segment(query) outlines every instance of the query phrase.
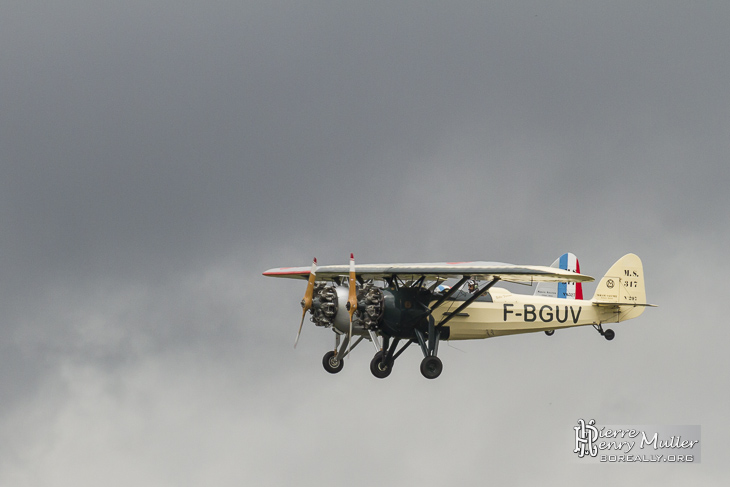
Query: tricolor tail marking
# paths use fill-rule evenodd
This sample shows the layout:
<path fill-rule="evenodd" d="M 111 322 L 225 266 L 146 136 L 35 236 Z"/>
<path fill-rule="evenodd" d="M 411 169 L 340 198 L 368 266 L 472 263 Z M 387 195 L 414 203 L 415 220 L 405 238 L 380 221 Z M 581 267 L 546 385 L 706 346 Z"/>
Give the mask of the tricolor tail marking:
<path fill-rule="evenodd" d="M 558 283 L 557 298 L 574 299 L 582 300 L 583 298 L 582 283 L 566 283 L 562 282 Z M 580 273 L 580 266 L 577 257 L 571 253 L 564 253 L 559 259 L 559 268 L 573 272 Z"/>
<path fill-rule="evenodd" d="M 571 282 L 569 283 L 563 282 L 557 283 L 539 283 L 535 291 L 535 295 L 549 297 L 567 299 L 583 299 L 582 283 Z M 580 266 L 577 257 L 571 253 L 566 253 L 554 261 L 551 267 L 578 273 L 580 273 Z"/>

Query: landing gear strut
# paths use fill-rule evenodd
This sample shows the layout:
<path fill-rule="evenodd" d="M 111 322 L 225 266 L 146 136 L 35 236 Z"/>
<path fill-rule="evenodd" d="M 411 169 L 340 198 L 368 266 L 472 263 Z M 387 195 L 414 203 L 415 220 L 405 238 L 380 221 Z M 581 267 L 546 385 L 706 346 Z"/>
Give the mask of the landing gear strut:
<path fill-rule="evenodd" d="M 611 329 L 607 329 L 604 331 L 601 324 L 597 324 L 599 325 L 593 325 L 596 330 L 607 340 L 609 341 L 613 340 L 615 336 L 615 332 Z"/>
<path fill-rule="evenodd" d="M 323 366 L 326 371 L 332 374 L 336 374 L 342 370 L 344 366 L 344 358 L 362 341 L 363 337 L 359 337 L 348 351 L 349 337 L 345 335 L 344 341 L 340 345 L 340 334 L 335 334 L 335 349 L 327 352 L 323 358 Z"/>
<path fill-rule="evenodd" d="M 416 337 L 424 355 L 424 358 L 421 363 L 420 369 L 423 376 L 428 379 L 435 379 L 440 375 L 443 369 L 443 365 L 441 361 L 437 356 L 439 342 L 442 328 L 434 326 L 434 318 L 429 316 L 428 325 L 428 337 L 424 336 L 423 332 L 416 328 L 415 331 Z"/>

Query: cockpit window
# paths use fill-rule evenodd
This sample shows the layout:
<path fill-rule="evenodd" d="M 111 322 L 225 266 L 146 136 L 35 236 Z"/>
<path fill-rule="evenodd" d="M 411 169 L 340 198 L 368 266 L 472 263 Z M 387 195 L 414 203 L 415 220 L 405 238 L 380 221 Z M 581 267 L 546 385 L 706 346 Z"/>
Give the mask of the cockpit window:
<path fill-rule="evenodd" d="M 451 296 L 446 300 L 455 301 L 465 301 L 472 297 L 472 293 L 470 293 L 463 291 L 457 291 Z M 493 302 L 491 295 L 487 292 L 480 296 L 475 300 L 478 302 Z"/>

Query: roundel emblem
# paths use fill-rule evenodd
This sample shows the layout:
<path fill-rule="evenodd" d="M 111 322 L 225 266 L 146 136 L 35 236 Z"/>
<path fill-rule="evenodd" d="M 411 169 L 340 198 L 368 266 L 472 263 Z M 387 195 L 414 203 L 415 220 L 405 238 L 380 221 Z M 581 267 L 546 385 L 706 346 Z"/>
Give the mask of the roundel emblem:
<path fill-rule="evenodd" d="M 606 283 L 606 286 L 610 289 L 612 289 L 614 287 L 614 283 L 613 279 L 608 279 Z"/>

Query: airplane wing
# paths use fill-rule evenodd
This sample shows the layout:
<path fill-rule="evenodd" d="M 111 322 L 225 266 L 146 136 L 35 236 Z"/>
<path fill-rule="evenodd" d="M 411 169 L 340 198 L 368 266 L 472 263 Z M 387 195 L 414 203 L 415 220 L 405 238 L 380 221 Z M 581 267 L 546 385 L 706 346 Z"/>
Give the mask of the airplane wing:
<path fill-rule="evenodd" d="M 523 283 L 540 282 L 587 282 L 594 281 L 593 277 L 557 268 L 538 266 L 517 265 L 495 262 L 444 262 L 442 263 L 382 264 L 360 264 L 355 266 L 355 271 L 360 278 L 367 280 L 378 280 L 395 276 L 405 280 L 424 277 L 428 280 L 435 280 L 441 278 L 460 277 L 467 276 L 472 279 L 485 280 L 498 278 L 503 281 Z M 310 267 L 285 267 L 271 269 L 264 272 L 264 276 L 307 280 L 309 276 Z M 339 277 L 346 277 L 349 273 L 349 266 L 345 265 L 320 266 L 316 273 L 316 281 L 326 281 Z"/>

